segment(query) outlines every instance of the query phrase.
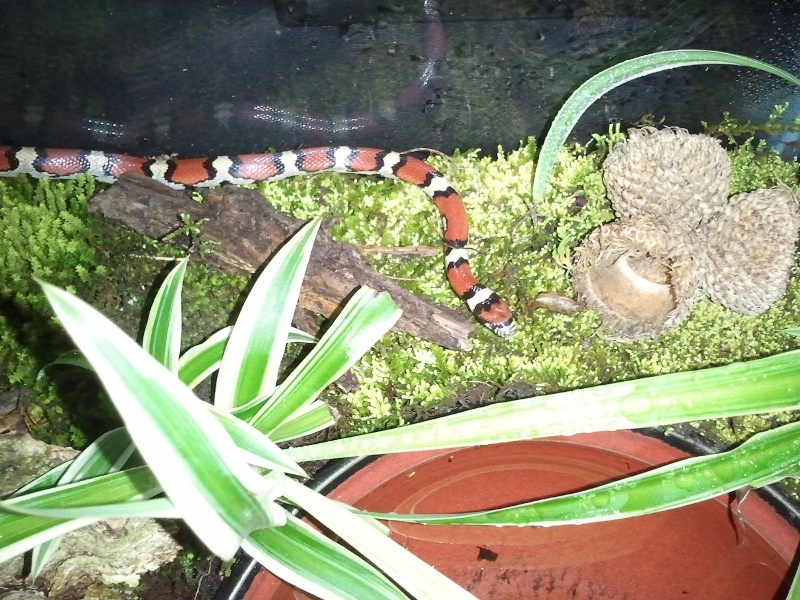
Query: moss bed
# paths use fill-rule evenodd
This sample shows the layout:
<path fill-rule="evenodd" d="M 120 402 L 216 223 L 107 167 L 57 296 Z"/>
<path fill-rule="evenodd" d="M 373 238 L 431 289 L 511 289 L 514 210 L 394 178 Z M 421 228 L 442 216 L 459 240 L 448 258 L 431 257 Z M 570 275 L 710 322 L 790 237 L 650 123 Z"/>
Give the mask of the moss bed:
<path fill-rule="evenodd" d="M 353 392 L 330 389 L 328 400 L 344 415 L 339 427 L 346 435 L 395 426 L 458 408 L 529 395 L 723 364 L 770 355 L 798 345 L 784 330 L 799 323 L 797 266 L 785 297 L 767 313 L 755 317 L 738 315 L 702 299 L 682 326 L 654 340 L 622 344 L 600 336 L 598 319 L 590 310 L 567 316 L 533 308 L 532 298 L 543 291 L 573 294 L 564 266 L 572 250 L 595 226 L 613 219 L 599 168 L 610 145 L 621 138 L 613 128 L 588 146 L 572 145 L 562 151 L 547 201 L 538 207 L 530 204 L 530 187 L 536 147 L 531 139 L 509 153 L 500 148 L 496 157 L 480 157 L 476 150 L 431 160 L 448 175 L 465 200 L 471 221 L 474 270 L 483 281 L 505 296 L 518 316 L 520 334 L 507 341 L 482 330 L 475 335 L 472 351 L 453 352 L 403 334 L 390 334 L 353 370 L 359 384 Z M 71 393 L 85 375 L 60 373 L 37 379 L 38 370 L 70 345 L 53 320 L 31 277 L 36 276 L 72 289 L 136 335 L 155 283 L 177 250 L 99 222 L 87 213 L 87 201 L 100 185 L 85 177 L 74 181 L 34 181 L 21 177 L 0 179 L 0 251 L 7 257 L 0 268 L 0 362 L 3 368 L 0 391 L 24 388 L 26 419 L 36 434 L 52 442 L 80 447 L 114 421 L 112 412 L 93 392 Z M 256 186 L 270 203 L 302 219 L 324 214 L 332 220 L 334 237 L 354 244 L 388 246 L 439 245 L 439 221 L 427 196 L 412 186 L 377 178 L 322 174 Z M 184 297 L 187 342 L 193 343 L 225 324 L 247 282 L 212 271 L 197 260 L 190 269 Z M 734 165 L 731 194 L 782 184 L 797 192 L 797 162 L 786 163 L 760 143 L 750 140 L 728 148 Z M 413 291 L 457 308 L 460 304 L 444 280 L 442 258 L 367 254 L 378 268 Z M 729 443 L 768 425 L 764 419 L 750 417 L 703 426 Z"/>
<path fill-rule="evenodd" d="M 430 159 L 448 175 L 465 200 L 471 221 L 474 271 L 509 301 L 518 318 L 519 334 L 503 340 L 480 328 L 469 352 L 454 352 L 398 332 L 386 336 L 352 371 L 359 385 L 327 390 L 326 399 L 343 415 L 337 427 L 344 436 L 391 427 L 474 406 L 548 392 L 712 366 L 775 354 L 799 345 L 785 330 L 800 323 L 800 274 L 796 263 L 786 296 L 760 317 L 739 315 L 703 299 L 679 327 L 654 340 L 620 344 L 602 337 L 598 318 L 589 310 L 566 316 L 534 308 L 533 300 L 540 291 L 573 295 L 565 267 L 573 250 L 592 229 L 613 219 L 599 169 L 610 147 L 621 139 L 618 128 L 594 137 L 588 146 L 575 144 L 562 151 L 546 202 L 532 206 L 530 188 L 537 147 L 532 139 L 490 158 L 471 151 Z M 72 345 L 55 322 L 34 281 L 35 276 L 71 289 L 138 337 L 142 314 L 177 250 L 165 241 L 157 242 L 99 221 L 88 213 L 87 200 L 103 186 L 86 177 L 69 182 L 0 177 L 0 293 L 0 393 L 21 397 L 25 424 L 36 436 L 48 442 L 80 448 L 117 423 L 115 413 L 88 376 L 79 369 L 54 368 L 39 378 L 40 369 Z M 336 238 L 358 245 L 439 247 L 439 220 L 426 195 L 412 186 L 378 178 L 320 174 L 256 186 L 273 205 L 298 217 L 328 216 Z M 184 287 L 184 337 L 189 346 L 226 324 L 248 283 L 245 278 L 224 275 L 194 260 Z M 751 139 L 727 146 L 734 165 L 731 194 L 783 184 L 798 194 L 798 163 L 786 163 L 762 144 Z M 415 292 L 456 308 L 461 305 L 443 277 L 442 257 L 366 253 L 377 268 Z M 179 576 L 188 598 L 204 587 L 201 597 L 211 597 L 220 577 L 219 564 L 191 557 L 193 550 L 158 574 L 144 576 L 140 590 L 145 595 Z M 692 424 L 698 433 L 726 447 L 776 424 L 793 420 L 793 414 L 747 417 Z M 202 230 L 195 242 L 202 258 Z"/>

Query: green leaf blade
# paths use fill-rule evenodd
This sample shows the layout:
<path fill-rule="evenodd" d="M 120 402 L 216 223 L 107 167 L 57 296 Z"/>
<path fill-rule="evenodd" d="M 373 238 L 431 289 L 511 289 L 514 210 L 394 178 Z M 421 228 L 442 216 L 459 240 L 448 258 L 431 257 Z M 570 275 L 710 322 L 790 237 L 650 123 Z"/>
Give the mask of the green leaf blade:
<path fill-rule="evenodd" d="M 238 449 L 244 453 L 248 463 L 263 468 L 296 475 L 303 477 L 307 477 L 306 473 L 296 462 L 292 460 L 269 438 L 247 423 L 232 415 L 219 410 L 208 404 L 209 409 L 222 425 L 235 443 Z"/>
<path fill-rule="evenodd" d="M 711 455 L 689 458 L 584 491 L 535 501 L 497 510 L 463 514 L 439 515 L 406 515 L 366 513 L 375 518 L 425 523 L 490 525 L 545 526 L 599 522 L 634 517 L 677 508 L 714 498 L 747 487 L 760 487 L 782 479 L 791 469 L 795 468 L 800 451 L 800 423 L 793 423 L 754 436 L 736 449 Z"/>
<path fill-rule="evenodd" d="M 132 454 L 134 447 L 127 432 L 124 428 L 118 428 L 102 435 L 73 460 L 69 464 L 57 482 L 61 485 L 94 477 L 118 471 L 125 463 Z M 35 548 L 32 556 L 30 570 L 33 580 L 39 575 L 51 556 L 61 542 L 61 536 L 49 540 Z M 14 496 L 24 493 L 24 489 L 17 492 Z"/>
<path fill-rule="evenodd" d="M 181 319 L 181 292 L 188 262 L 188 257 L 178 262 L 176 267 L 171 270 L 160 287 L 149 312 L 144 332 L 142 344 L 145 350 L 159 362 L 172 372 L 176 372 L 180 351 L 182 326 Z"/>
<path fill-rule="evenodd" d="M 178 364 L 178 373 L 180 378 L 188 387 L 193 388 L 219 368 L 232 328 L 226 327 L 216 332 L 203 342 L 187 350 L 181 357 Z M 316 343 L 316 338 L 296 328 L 291 328 L 288 337 L 288 343 Z"/>
<path fill-rule="evenodd" d="M 322 430 L 335 424 L 335 420 L 331 414 L 330 408 L 320 400 L 316 400 L 309 405 L 307 405 L 300 411 L 294 413 L 290 419 L 284 422 L 270 434 L 270 438 L 276 443 L 298 438 L 312 434 Z"/>
<path fill-rule="evenodd" d="M 706 50 L 687 49 L 681 50 L 657 52 L 621 62 L 593 76 L 578 87 L 558 112 L 546 136 L 541 148 L 535 171 L 532 189 L 533 202 L 543 201 L 554 168 L 562 146 L 582 115 L 596 100 L 609 91 L 633 79 L 661 71 L 684 66 L 720 64 L 755 68 L 778 76 L 800 87 L 800 79 L 788 72 L 764 62 L 730 53 Z"/>
<path fill-rule="evenodd" d="M 364 598 L 407 599 L 406 595 L 401 592 L 382 575 L 362 559 L 334 542 L 295 517 L 290 515 L 285 526 L 255 531 L 243 543 L 243 549 L 273 574 L 317 597 L 328 599 L 346 598 L 355 600 Z"/>
<path fill-rule="evenodd" d="M 495 404 L 396 429 L 287 449 L 287 453 L 299 462 L 353 456 L 476 445 L 533 439 L 547 436 L 660 426 L 683 422 L 796 409 L 800 401 L 800 351 L 794 350 L 776 356 L 697 371 L 664 375 Z"/>
<path fill-rule="evenodd" d="M 278 371 L 288 337 L 292 319 L 305 272 L 316 235 L 321 223 L 318 218 L 310 222 L 292 237 L 274 256 L 260 274 L 246 300 L 228 341 L 220 366 L 217 382 L 215 402 L 219 408 L 230 409 L 243 405 L 259 396 L 271 394 L 277 383 Z"/>
<path fill-rule="evenodd" d="M 124 502 L 135 499 L 148 498 L 161 492 L 161 488 L 152 472 L 147 467 L 138 467 L 96 478 L 20 495 L 0 502 L 0 531 L 4 532 L 0 540 L 0 563 L 52 539 L 102 518 L 99 514 L 91 518 L 59 518 L 20 514 L 7 510 L 8 505 L 33 509 L 67 508 Z"/>
<path fill-rule="evenodd" d="M 399 319 L 401 312 L 388 295 L 363 287 L 356 292 L 316 345 L 294 370 L 285 379 L 251 421 L 254 427 L 269 435 L 286 421 L 316 399 L 323 389 L 337 379 L 368 351 Z"/>
<path fill-rule="evenodd" d="M 338 503 L 292 480 L 287 480 L 284 487 L 284 495 L 290 502 L 301 507 L 327 528 L 347 541 L 358 552 L 404 589 L 412 597 L 418 600 L 474 600 L 474 596 L 437 571 L 430 565 L 395 542 L 383 532 L 375 528 L 374 524 L 353 513 Z"/>

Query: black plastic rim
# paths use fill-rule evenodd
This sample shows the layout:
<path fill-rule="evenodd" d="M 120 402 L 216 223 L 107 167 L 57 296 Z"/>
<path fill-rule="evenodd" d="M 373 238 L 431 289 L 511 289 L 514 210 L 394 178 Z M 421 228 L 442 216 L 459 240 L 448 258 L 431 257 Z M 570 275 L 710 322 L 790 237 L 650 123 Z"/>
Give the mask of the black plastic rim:
<path fill-rule="evenodd" d="M 379 456 L 361 456 L 330 461 L 309 480 L 306 485 L 312 489 L 323 494 L 327 494 L 357 471 L 376 460 Z M 253 581 L 260 568 L 259 563 L 241 550 L 231 570 L 230 576 L 224 579 L 213 600 L 241 600 Z M 299 511 L 293 511 L 296 515 Z"/>

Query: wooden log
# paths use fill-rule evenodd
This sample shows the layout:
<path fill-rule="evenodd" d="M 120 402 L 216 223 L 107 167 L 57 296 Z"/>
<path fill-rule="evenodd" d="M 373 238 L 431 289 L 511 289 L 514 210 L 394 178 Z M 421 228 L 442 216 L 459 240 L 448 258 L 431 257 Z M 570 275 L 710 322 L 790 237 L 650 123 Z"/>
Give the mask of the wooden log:
<path fill-rule="evenodd" d="M 261 195 L 252 190 L 226 186 L 205 191 L 205 202 L 199 203 L 192 199 L 189 192 L 173 190 L 148 178 L 133 174 L 124 174 L 118 182 L 92 199 L 89 207 L 92 212 L 153 238 L 162 238 L 182 226 L 181 215 L 188 215 L 193 222 L 204 221 L 201 225 L 201 239 L 216 243 L 208 245 L 207 260 L 228 272 L 242 274 L 253 273 L 294 233 L 302 226 L 303 222 L 283 214 L 270 207 Z M 334 241 L 323 227 L 316 241 L 299 301 L 300 307 L 328 317 L 336 312 L 357 287 L 364 285 L 380 291 L 387 291 L 404 312 L 396 328 L 451 349 L 464 350 L 470 347 L 468 336 L 476 326 L 470 317 L 425 298 L 416 297 L 373 269 L 352 245 Z M 181 244 L 177 237 L 173 242 Z"/>

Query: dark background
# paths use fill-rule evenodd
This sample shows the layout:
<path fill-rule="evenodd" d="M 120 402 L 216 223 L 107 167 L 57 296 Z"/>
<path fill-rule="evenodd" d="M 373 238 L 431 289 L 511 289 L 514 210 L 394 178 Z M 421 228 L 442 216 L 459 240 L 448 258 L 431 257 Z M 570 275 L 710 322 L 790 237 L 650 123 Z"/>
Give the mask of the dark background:
<path fill-rule="evenodd" d="M 540 138 L 563 100 L 587 77 L 622 60 L 662 49 L 699 48 L 731 51 L 758 58 L 800 74 L 800 9 L 794 0 L 755 1 L 673 0 L 548 0 L 540 2 L 507 0 L 332 0 L 150 1 L 90 0 L 79 2 L 0 0 L 0 143 L 104 149 L 146 154 L 179 153 L 185 156 L 284 149 L 333 143 L 405 149 L 424 146 L 450 152 L 455 148 L 479 147 L 491 155 L 499 144 L 511 149 L 531 134 Z M 752 70 L 726 66 L 690 67 L 652 75 L 626 84 L 596 102 L 573 135 L 584 142 L 592 131 L 605 131 L 610 122 L 633 123 L 649 113 L 668 124 L 699 130 L 701 120 L 720 121 L 724 110 L 741 119 L 765 119 L 773 104 L 791 101 L 799 92 L 778 78 Z"/>

